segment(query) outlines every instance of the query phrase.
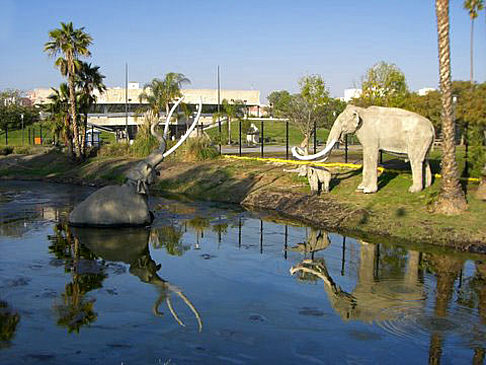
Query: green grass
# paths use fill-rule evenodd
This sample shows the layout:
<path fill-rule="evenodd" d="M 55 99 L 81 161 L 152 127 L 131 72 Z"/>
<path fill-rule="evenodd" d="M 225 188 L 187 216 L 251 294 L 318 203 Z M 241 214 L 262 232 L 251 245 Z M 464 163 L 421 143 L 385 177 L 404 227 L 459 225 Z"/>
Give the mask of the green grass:
<path fill-rule="evenodd" d="M 35 137 L 40 137 L 40 129 L 41 123 L 35 123 L 32 125 L 24 128 L 23 134 L 24 146 L 33 145 L 33 137 L 35 132 Z M 8 146 L 22 146 L 22 130 L 8 130 Z M 44 145 L 51 145 L 53 138 L 50 127 L 48 123 L 42 123 L 42 136 Z M 104 144 L 105 143 L 115 143 L 115 138 L 114 134 L 102 131 L 100 136 Z M 6 138 L 5 131 L 0 131 L 0 146 L 6 146 Z M 29 138 L 29 129 L 30 131 L 30 141 Z"/>
<path fill-rule="evenodd" d="M 286 126 L 285 122 L 265 122 L 264 127 L 263 134 L 267 144 L 281 145 L 285 145 L 286 141 Z M 300 145 L 304 138 L 303 135 L 297 127 L 289 123 L 289 145 L 292 146 Z M 234 120 L 231 124 L 231 138 L 234 143 L 238 144 L 239 138 L 239 122 Z M 317 140 L 322 144 L 326 142 L 329 131 L 321 127 L 317 132 Z M 218 140 L 219 130 L 217 127 L 207 130 L 208 135 L 214 140 Z M 228 137 L 227 124 L 222 124 L 222 131 L 223 141 L 227 144 Z M 242 135 L 242 143 L 246 145 L 246 135 L 243 130 Z M 255 122 L 255 124 L 261 133 L 261 122 Z"/>

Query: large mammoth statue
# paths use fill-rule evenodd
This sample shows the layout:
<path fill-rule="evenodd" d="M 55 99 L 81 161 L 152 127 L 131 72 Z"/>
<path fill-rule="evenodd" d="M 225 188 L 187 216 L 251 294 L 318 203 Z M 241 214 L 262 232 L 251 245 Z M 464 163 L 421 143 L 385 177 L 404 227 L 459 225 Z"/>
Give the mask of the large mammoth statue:
<path fill-rule="evenodd" d="M 126 176 L 126 182 L 122 185 L 110 185 L 97 190 L 77 206 L 71 213 L 69 217 L 69 223 L 73 225 L 82 226 L 143 226 L 151 223 L 153 218 L 148 203 L 149 185 L 154 182 L 158 173 L 157 166 L 169 155 L 177 149 L 192 132 L 197 124 L 202 110 L 202 102 L 200 101 L 197 113 L 192 124 L 182 138 L 170 149 L 166 151 L 166 140 L 168 133 L 168 125 L 174 111 L 182 100 L 182 97 L 173 106 L 166 118 L 163 137 L 156 130 L 158 120 L 153 113 L 148 112 L 144 117 L 151 119 L 151 133 L 160 141 L 160 146 L 145 159 L 129 170 Z"/>
<path fill-rule="evenodd" d="M 434 140 L 435 132 L 432 123 L 427 119 L 415 113 L 401 109 L 373 106 L 366 108 L 348 105 L 342 113 L 337 117 L 331 130 L 324 150 L 314 155 L 304 155 L 302 150 L 294 146 L 291 151 L 295 157 L 302 160 L 313 160 L 317 159 L 326 160 L 336 143 L 345 135 L 349 133 L 355 133 L 363 149 L 363 177 L 358 189 L 365 193 L 373 193 L 377 191 L 377 165 L 380 150 L 406 158 L 410 161 L 413 179 L 413 185 L 409 188 L 409 192 L 417 192 L 422 190 L 424 186 L 423 175 L 425 169 L 425 187 L 431 186 L 432 176 L 429 164 L 426 158 Z"/>

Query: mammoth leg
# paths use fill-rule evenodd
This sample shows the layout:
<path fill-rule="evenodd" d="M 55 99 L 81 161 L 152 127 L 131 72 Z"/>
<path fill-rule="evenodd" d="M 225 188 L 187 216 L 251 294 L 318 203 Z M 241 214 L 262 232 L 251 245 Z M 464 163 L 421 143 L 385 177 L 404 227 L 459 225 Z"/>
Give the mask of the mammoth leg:
<path fill-rule="evenodd" d="M 425 163 L 425 187 L 429 187 L 432 183 L 432 175 L 429 162 L 428 160 L 425 160 L 424 165 Z"/>
<path fill-rule="evenodd" d="M 308 179 L 312 195 L 317 195 L 319 192 L 319 183 L 318 176 L 316 172 L 313 168 L 308 168 Z"/>
<path fill-rule="evenodd" d="M 412 193 L 421 191 L 423 188 L 423 173 L 424 165 L 423 160 L 422 160 L 415 158 L 411 158 L 410 161 L 412 172 L 413 183 L 409 190 Z"/>
<path fill-rule="evenodd" d="M 378 154 L 378 148 L 363 148 L 363 182 L 358 188 L 362 187 L 364 193 L 374 193 L 378 190 L 377 183 L 377 176 Z"/>

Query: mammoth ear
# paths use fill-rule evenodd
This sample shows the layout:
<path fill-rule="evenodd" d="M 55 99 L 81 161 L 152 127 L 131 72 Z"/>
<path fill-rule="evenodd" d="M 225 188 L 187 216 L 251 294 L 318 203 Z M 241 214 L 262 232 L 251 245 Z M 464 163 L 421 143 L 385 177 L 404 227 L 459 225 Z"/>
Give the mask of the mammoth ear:
<path fill-rule="evenodd" d="M 353 117 L 355 120 L 355 128 L 357 129 L 361 126 L 362 122 L 362 120 L 358 112 L 359 111 L 353 111 Z"/>

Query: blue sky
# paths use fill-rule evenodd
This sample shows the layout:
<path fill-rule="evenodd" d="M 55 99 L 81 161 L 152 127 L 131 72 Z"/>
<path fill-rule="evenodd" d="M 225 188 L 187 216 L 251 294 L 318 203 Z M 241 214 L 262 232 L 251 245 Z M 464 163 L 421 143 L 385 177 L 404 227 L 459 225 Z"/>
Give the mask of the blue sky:
<path fill-rule="evenodd" d="M 306 74 L 322 74 L 333 96 L 342 96 L 343 89 L 359 85 L 362 76 L 369 67 L 381 60 L 397 64 L 405 74 L 411 89 L 437 86 L 438 74 L 437 47 L 434 0 L 390 0 L 244 1 L 195 1 L 117 1 L 103 0 L 66 1 L 0 0 L 0 89 L 11 88 L 29 89 L 37 87 L 57 86 L 62 80 L 51 59 L 41 50 L 48 39 L 48 31 L 58 26 L 60 21 L 72 21 L 76 27 L 84 26 L 94 39 L 91 62 L 100 66 L 108 86 L 123 86 L 125 61 L 129 63 L 130 80 L 143 83 L 170 71 L 181 72 L 191 79 L 193 88 L 216 88 L 216 71 L 218 63 L 221 68 L 222 88 L 257 89 L 262 90 L 262 99 L 273 90 L 285 89 L 297 92 L 297 79 Z M 453 79 L 469 79 L 469 43 L 470 19 L 462 7 L 462 0 L 451 0 L 451 30 Z M 484 10 L 475 23 L 475 80 L 482 82 L 486 80 L 486 23 Z"/>

